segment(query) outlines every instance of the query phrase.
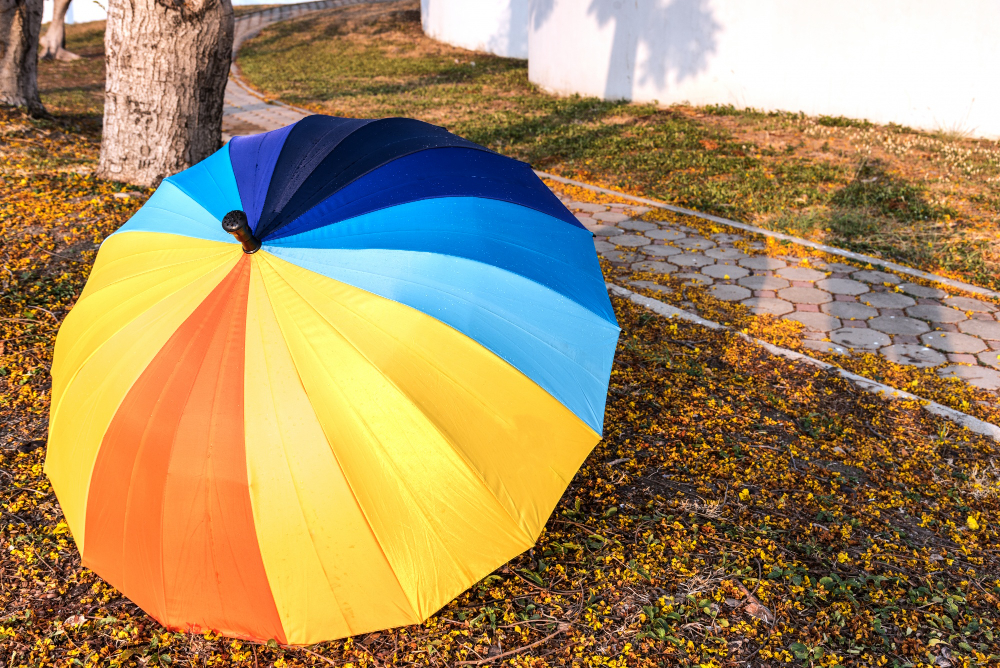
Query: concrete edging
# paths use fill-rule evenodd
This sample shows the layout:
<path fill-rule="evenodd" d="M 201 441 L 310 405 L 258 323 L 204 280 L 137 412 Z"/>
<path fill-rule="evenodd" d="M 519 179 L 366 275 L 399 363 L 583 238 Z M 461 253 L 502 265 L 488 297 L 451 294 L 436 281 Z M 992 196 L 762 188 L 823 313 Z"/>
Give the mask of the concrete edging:
<path fill-rule="evenodd" d="M 821 251 L 893 270 L 893 271 L 931 281 L 963 291 L 1000 299 L 1000 292 L 919 270 L 882 259 L 834 247 L 713 215 L 668 204 L 654 200 L 622 193 L 608 188 L 597 186 L 536 170 L 535 172 L 539 177 L 634 201 L 642 204 L 708 220 L 746 231 L 816 249 Z"/>
<path fill-rule="evenodd" d="M 676 317 L 711 329 L 731 331 L 747 341 L 753 343 L 778 356 L 834 372 L 868 392 L 880 395 L 891 400 L 908 400 L 920 402 L 921 406 L 929 413 L 945 418 L 975 433 L 988 436 L 1000 443 L 1000 427 L 953 409 L 902 390 L 874 381 L 841 368 L 795 351 L 780 347 L 748 335 L 740 331 L 701 317 L 657 300 L 644 296 L 612 283 L 606 283 L 609 291 L 666 318 Z"/>

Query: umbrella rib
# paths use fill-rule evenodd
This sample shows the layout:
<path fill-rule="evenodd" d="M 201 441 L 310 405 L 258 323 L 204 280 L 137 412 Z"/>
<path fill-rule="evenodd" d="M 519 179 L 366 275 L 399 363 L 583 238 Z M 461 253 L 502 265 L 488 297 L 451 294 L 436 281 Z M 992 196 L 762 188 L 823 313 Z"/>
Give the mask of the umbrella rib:
<path fill-rule="evenodd" d="M 299 488 L 295 483 L 296 478 L 288 459 L 288 449 L 283 430 L 279 429 L 279 433 L 282 445 L 282 460 L 289 475 L 289 479 L 293 481 L 292 485 L 298 502 L 297 507 L 301 518 L 308 531 L 310 544 L 317 561 L 322 569 L 329 588 L 331 597 L 337 602 L 338 611 L 339 610 L 350 635 L 354 635 L 354 631 L 352 628 L 347 616 L 344 612 L 342 605 L 338 597 L 334 594 L 327 567 L 327 565 L 321 557 L 312 528 L 303 508 L 303 499 Z M 268 358 L 265 354 L 264 359 L 264 363 L 268 371 L 269 385 L 272 406 L 277 416 L 279 411 L 272 386 L 270 382 L 271 372 L 271 366 Z M 344 473 L 339 461 L 324 431 L 320 427 L 321 432 L 333 458 L 345 479 L 346 482 L 348 477 Z M 316 416 L 314 408 L 309 400 L 303 382 L 296 369 L 297 379 L 311 411 L 319 424 L 318 416 Z M 373 531 L 372 533 L 376 543 L 385 558 L 385 552 Z M 294 369 L 294 359 L 291 358 L 291 354 L 282 334 L 282 343 L 285 347 L 292 362 Z M 398 580 L 394 571 L 390 568 L 400 590 L 405 592 Z M 264 334 L 261 328 L 261 337 L 264 341 Z M 370 524 L 367 528 L 371 531 Z M 388 564 L 387 556 L 386 560 Z"/>
<path fill-rule="evenodd" d="M 391 565 L 389 569 L 392 573 L 400 590 L 406 598 L 414 618 L 421 618 L 418 607 L 411 599 L 406 589 L 400 581 L 398 576 L 395 571 L 379 536 L 375 531 L 364 507 L 358 498 L 358 495 L 337 454 L 325 430 L 324 431 L 321 426 L 321 430 L 327 443 L 327 445 L 338 467 L 341 471 L 355 501 L 365 518 L 367 526 L 387 563 Z M 275 273 L 288 287 L 291 290 L 320 317 L 323 321 L 328 323 L 345 341 L 347 340 L 327 319 L 321 315 L 303 295 L 282 276 L 272 267 Z M 301 374 L 298 370 L 298 366 L 295 364 L 294 357 L 292 357 L 292 363 L 296 371 L 299 382 L 308 400 L 308 393 L 302 380 Z M 366 430 L 374 436 L 374 435 L 367 423 L 359 414 L 358 418 L 364 426 Z M 283 343 L 287 346 L 287 342 L 284 337 L 283 331 L 282 336 Z M 311 401 L 309 401 L 310 408 L 316 413 Z M 267 282 L 263 280 L 265 291 L 267 291 Z M 264 259 L 266 255 L 260 255 L 259 258 Z M 268 293 L 268 299 L 270 303 L 271 297 Z M 324 566 L 324 574 L 327 572 Z M 281 330 L 279 324 L 279 332 Z M 344 392 L 340 392 L 342 396 Z M 349 402 L 345 402 L 349 406 Z M 359 352 L 359 354 L 364 354 Z"/>
<path fill-rule="evenodd" d="M 187 264 L 205 261 L 217 256 L 228 256 L 232 255 L 232 249 L 226 248 L 216 253 L 192 260 L 186 260 L 170 264 L 166 264 L 153 268 L 144 270 L 134 274 L 121 278 L 115 280 L 93 291 L 81 296 L 74 307 L 83 302 L 90 297 L 99 293 L 107 288 L 111 287 L 132 279 L 166 269 L 177 267 Z M 102 266 L 102 270 L 112 266 L 117 263 L 132 259 L 138 256 L 161 252 L 168 249 L 155 249 L 137 253 L 133 253 L 113 260 Z"/>
<path fill-rule="evenodd" d="M 401 277 L 397 277 L 382 273 L 353 268 L 350 271 L 376 276 L 385 277 L 398 282 L 405 283 L 420 287 L 434 289 L 442 293 L 468 304 L 473 305 L 480 309 L 493 315 L 539 341 L 549 349 L 555 353 L 572 361 L 568 355 L 551 344 L 535 335 L 529 330 L 506 317 L 494 309 L 479 305 L 455 292 L 453 286 L 449 286 L 447 290 L 430 283 L 414 281 Z M 460 258 L 488 267 L 493 268 L 506 273 L 530 280 L 520 275 L 502 268 L 466 258 Z M 356 287 L 377 296 L 416 310 L 420 310 L 412 306 L 388 297 L 386 297 L 357 286 L 352 285 L 352 287 Z M 567 298 L 568 300 L 588 313 L 595 316 L 604 323 L 607 323 L 596 314 L 574 300 Z M 437 254 L 421 251 L 413 251 L 403 250 L 402 253 L 413 253 L 432 256 Z M 585 367 L 578 365 L 582 369 L 595 380 L 600 381 L 598 377 Z M 566 296 L 542 284 L 538 284 L 544 289 L 555 294 L 565 297 Z M 503 359 L 513 366 L 511 362 L 505 358 L 500 353 L 489 348 L 477 340 L 477 342 L 491 350 L 495 354 Z M 465 336 L 473 338 L 442 321 L 440 322 L 454 329 Z M 421 310 L 425 314 L 440 320 L 434 316 Z M 329 266 L 337 266 L 332 264 Z"/>
<path fill-rule="evenodd" d="M 77 366 L 69 380 L 64 384 L 64 390 L 67 391 L 79 374 L 95 355 L 107 345 L 109 341 L 131 325 L 156 305 L 154 304 L 137 314 L 135 318 L 117 328 L 98 345 Z M 165 300 L 176 295 L 207 275 L 219 269 L 225 263 L 221 262 L 205 272 L 158 301 L 157 305 Z M 57 400 L 53 396 L 52 401 L 52 413 L 50 417 L 50 422 L 56 419 L 62 396 Z M 96 322 L 82 332 L 79 336 L 91 331 Z M 155 285 L 147 290 L 155 289 Z"/>
<path fill-rule="evenodd" d="M 559 264 L 569 270 L 564 272 L 578 275 L 578 279 L 584 279 L 580 282 L 587 282 L 600 283 L 602 292 L 607 293 L 602 280 L 592 277 L 583 270 L 562 259 L 549 255 L 504 237 L 490 236 L 457 230 L 446 230 L 451 235 L 471 237 L 480 240 L 484 239 L 516 248 Z M 298 248 L 314 250 L 360 250 L 352 248 L 340 247 L 328 248 L 312 246 L 297 246 L 274 243 L 282 239 L 275 239 L 264 243 L 282 248 Z M 340 238 L 361 237 L 384 234 L 384 231 L 374 230 L 345 235 Z M 389 248 L 383 248 L 376 246 L 365 246 L 364 249 L 379 250 L 400 250 L 407 251 L 411 249 Z M 569 295 L 565 296 L 589 311 L 593 312 L 600 317 L 604 317 L 600 313 L 593 311 Z M 454 257 L 462 257 L 466 259 L 473 259 L 451 253 L 445 252 L 438 252 L 433 254 Z M 424 234 L 425 230 L 410 230 L 415 234 Z M 283 239 L 294 239 L 297 234 Z M 417 252 L 432 252 L 430 251 L 413 251 Z M 532 280 L 529 276 L 525 276 L 528 280 Z M 558 219 L 553 219 L 563 225 Z"/>
<path fill-rule="evenodd" d="M 411 404 L 427 421 L 447 444 L 463 463 L 471 474 L 480 481 L 503 512 L 511 521 L 528 545 L 533 543 L 532 539 L 522 528 L 517 518 L 513 517 L 493 491 L 486 483 L 484 476 L 472 466 L 466 457 L 449 436 L 443 432 L 437 424 L 427 416 L 399 386 L 390 378 L 348 337 L 343 334 L 340 329 L 313 306 L 311 302 L 275 269 L 275 271 L 295 294 L 306 304 L 363 358 L 364 358 L 373 369 L 398 391 L 400 395 L 406 397 Z M 374 438 L 375 434 L 363 417 L 355 412 L 358 418 Z M 351 311 L 357 317 L 368 322 L 373 328 L 377 326 L 361 316 L 344 304 L 340 306 Z M 461 569 L 461 564 L 449 550 L 448 554 Z M 428 513 L 418 504 L 423 515 L 427 517 Z M 400 340 L 386 332 L 389 337 Z M 466 577 L 471 577 L 470 573 L 465 573 Z M 456 382 L 456 387 L 460 387 Z M 442 540 L 442 545 L 446 544 Z"/>

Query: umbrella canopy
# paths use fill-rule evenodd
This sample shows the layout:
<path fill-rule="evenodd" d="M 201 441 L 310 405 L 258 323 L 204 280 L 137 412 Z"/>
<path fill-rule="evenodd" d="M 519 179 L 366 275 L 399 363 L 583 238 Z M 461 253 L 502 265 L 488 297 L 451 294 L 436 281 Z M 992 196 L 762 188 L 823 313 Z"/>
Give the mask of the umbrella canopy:
<path fill-rule="evenodd" d="M 495 568 L 532 546 L 565 488 L 602 433 L 605 398 L 618 330 L 589 234 L 523 163 L 504 157 L 437 127 L 409 119 L 360 120 L 313 116 L 278 131 L 234 139 L 214 156 L 166 180 L 130 220 L 103 243 L 85 290 L 59 332 L 52 371 L 53 393 L 46 469 L 85 563 L 167 627 L 285 643 L 310 643 L 422 621 Z"/>

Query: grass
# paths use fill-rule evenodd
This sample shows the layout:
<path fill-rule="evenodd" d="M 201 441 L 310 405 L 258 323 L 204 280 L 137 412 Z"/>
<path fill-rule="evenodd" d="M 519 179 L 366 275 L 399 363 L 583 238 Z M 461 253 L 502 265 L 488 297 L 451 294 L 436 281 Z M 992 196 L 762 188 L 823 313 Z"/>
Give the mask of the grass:
<path fill-rule="evenodd" d="M 957 428 L 910 402 L 886 401 L 826 372 L 777 359 L 736 336 L 654 316 L 628 302 L 613 300 L 622 330 L 609 390 L 604 437 L 574 478 L 535 548 L 501 567 L 423 624 L 298 649 L 166 630 L 83 565 L 42 467 L 49 404 L 52 346 L 60 323 L 81 292 L 100 241 L 130 217 L 149 194 L 91 176 L 100 135 L 79 132 L 73 118 L 34 119 L 0 109 L 0 235 L 4 240 L 0 292 L 0 659 L 8 666 L 155 666 L 449 666 L 505 654 L 493 665 L 612 667 L 788 665 L 803 666 L 1000 666 L 996 635 L 1000 634 L 1000 473 L 996 466 L 1000 444 Z M 915 370 L 882 365 L 887 380 L 937 399 L 936 391 L 992 420 L 1000 406 L 980 391 Z M 730 320 L 754 336 L 794 348 L 796 329 L 791 323 L 733 313 Z M 673 287 L 718 320 L 731 306 Z"/>
<path fill-rule="evenodd" d="M 0 234 L 5 239 L 0 294 L 0 661 L 16 666 L 164 666 L 450 666 L 512 651 L 493 665 L 530 666 L 624 667 L 781 665 L 1000 666 L 996 639 L 1000 631 L 1000 475 L 995 466 L 1000 444 L 964 431 L 909 402 L 887 402 L 823 371 L 787 363 L 732 335 L 654 316 L 628 302 L 613 300 L 622 331 L 609 391 L 604 438 L 572 481 L 536 547 L 497 570 L 423 624 L 302 648 L 235 641 L 212 634 L 192 635 L 163 628 L 82 565 L 42 466 L 50 387 L 48 372 L 56 330 L 82 289 L 100 240 L 132 215 L 148 193 L 125 196 L 126 187 L 89 176 L 100 138 L 70 131 L 72 120 L 33 119 L 0 110 L 0 178 L 7 194 L 0 206 Z M 787 344 L 793 330 L 766 317 L 741 322 L 752 335 Z M 950 391 L 971 405 L 984 397 L 955 382 Z"/>
<path fill-rule="evenodd" d="M 100 129 L 103 113 L 104 87 L 104 38 L 105 22 L 100 21 L 66 25 L 66 48 L 80 56 L 80 60 L 66 63 L 50 60 L 39 61 L 39 88 L 43 104 L 47 111 L 63 118 L 72 117 L 78 122 Z"/>
<path fill-rule="evenodd" d="M 1000 285 L 1000 147 L 996 142 L 914 131 L 903 126 L 881 126 L 862 120 L 715 106 L 697 108 L 680 105 L 667 108 L 589 98 L 549 96 L 528 81 L 526 62 L 458 49 L 428 39 L 421 33 L 417 2 L 329 10 L 272 26 L 245 46 L 238 61 L 247 79 L 266 95 L 328 114 L 359 117 L 410 116 L 436 123 L 498 151 L 530 162 L 537 168 L 879 256 L 995 288 Z"/>

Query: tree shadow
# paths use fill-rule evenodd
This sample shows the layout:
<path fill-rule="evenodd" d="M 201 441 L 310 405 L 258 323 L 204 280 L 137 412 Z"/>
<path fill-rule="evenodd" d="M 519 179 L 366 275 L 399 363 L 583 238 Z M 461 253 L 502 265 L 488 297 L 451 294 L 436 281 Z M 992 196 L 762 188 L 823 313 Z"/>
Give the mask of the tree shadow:
<path fill-rule="evenodd" d="M 717 36 L 721 29 L 712 12 L 707 0 L 644 0 L 635 4 L 633 8 L 623 8 L 624 0 L 592 0 L 586 10 L 603 27 L 614 21 L 615 28 L 609 60 L 609 75 L 605 83 L 604 98 L 609 99 L 631 98 L 635 84 L 650 85 L 662 90 L 673 82 L 682 82 L 706 70 L 710 56 L 718 49 Z M 535 0 L 532 19 L 535 29 L 539 28 L 551 18 L 556 0 Z"/>

